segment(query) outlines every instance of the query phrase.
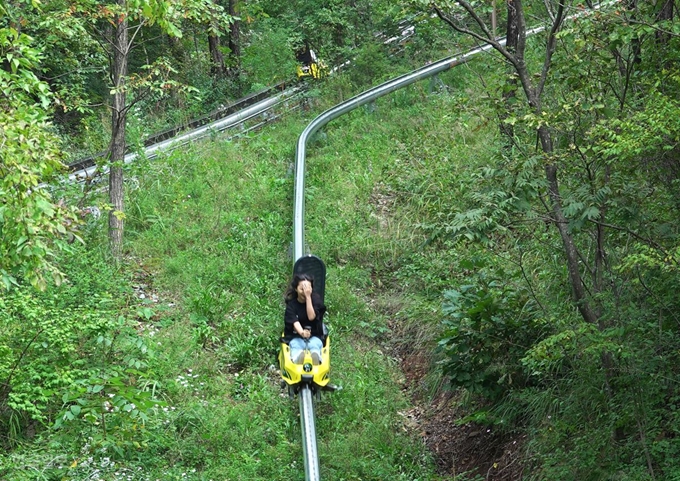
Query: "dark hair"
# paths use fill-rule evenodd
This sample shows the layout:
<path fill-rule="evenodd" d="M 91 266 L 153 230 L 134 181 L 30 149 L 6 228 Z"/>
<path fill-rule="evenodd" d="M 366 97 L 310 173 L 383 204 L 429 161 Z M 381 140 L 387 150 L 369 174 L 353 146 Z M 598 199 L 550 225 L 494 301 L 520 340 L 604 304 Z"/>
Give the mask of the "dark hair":
<path fill-rule="evenodd" d="M 291 300 L 297 297 L 297 287 L 301 281 L 310 281 L 313 290 L 314 282 L 314 277 L 309 274 L 302 273 L 300 274 L 295 274 L 290 284 L 287 289 L 284 297 L 286 301 Z"/>

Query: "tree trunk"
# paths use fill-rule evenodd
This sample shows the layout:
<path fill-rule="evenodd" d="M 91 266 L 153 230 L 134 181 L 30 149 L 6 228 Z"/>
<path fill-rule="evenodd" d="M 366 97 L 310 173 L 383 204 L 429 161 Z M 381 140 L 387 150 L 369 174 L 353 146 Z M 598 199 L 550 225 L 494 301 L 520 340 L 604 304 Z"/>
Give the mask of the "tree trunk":
<path fill-rule="evenodd" d="M 578 310 L 586 322 L 598 325 L 598 317 L 590 305 L 581 274 L 579 264 L 579 253 L 568 225 L 568 221 L 563 211 L 561 194 L 557 175 L 559 166 L 551 160 L 545 167 L 545 173 L 548 184 L 548 194 L 550 199 L 553 219 L 562 240 L 573 298 Z M 516 51 L 514 55 L 515 60 L 514 64 L 529 104 L 533 108 L 536 115 L 542 115 L 541 97 L 544 83 L 547 79 L 553 53 L 555 47 L 556 35 L 564 18 L 564 4 L 560 5 L 551 30 L 548 39 L 543 67 L 538 85 L 534 85 L 528 71 L 524 58 L 524 52 L 526 45 L 526 25 L 520 0 L 515 0 L 516 4 L 517 23 L 518 27 Z M 543 125 L 537 131 L 542 151 L 549 157 L 553 152 L 553 139 L 547 126 Z"/>
<path fill-rule="evenodd" d="M 476 24 L 483 34 L 473 30 L 465 23 L 460 23 L 453 17 L 447 17 L 435 3 L 434 8 L 438 16 L 457 31 L 492 45 L 514 67 L 530 108 L 539 118 L 542 114 L 541 97 L 547 80 L 557 40 L 557 35 L 565 18 L 567 7 L 566 3 L 558 3 L 556 12 L 550 15 L 553 23 L 548 35 L 542 70 L 536 75 L 530 74 L 525 58 L 527 26 L 523 8 L 522 0 L 508 0 L 508 14 L 513 20 L 508 22 L 509 48 L 504 47 L 496 41 L 483 19 L 468 0 L 456 0 L 459 6 L 468 13 L 469 19 Z M 548 126 L 542 125 L 537 132 L 542 151 L 546 156 L 548 162 L 545 167 L 545 171 L 552 214 L 552 222 L 556 225 L 563 244 L 574 302 L 585 321 L 598 326 L 598 318 L 590 305 L 579 267 L 579 254 L 563 211 L 561 195 L 557 176 L 558 166 L 552 157 L 553 151 L 553 140 Z M 630 2 L 637 0 L 626 0 Z"/>
<path fill-rule="evenodd" d="M 675 0 L 662 0 L 663 4 L 657 16 L 657 21 L 664 22 L 673 20 L 674 14 L 674 6 Z M 667 47 L 670 41 L 671 37 L 670 33 L 663 30 L 657 30 L 656 35 L 657 43 L 662 47 Z M 666 62 L 669 63 L 668 59 Z"/>
<path fill-rule="evenodd" d="M 241 59 L 240 36 L 241 21 L 235 19 L 231 25 L 229 36 L 230 62 L 230 74 L 233 76 L 237 76 L 240 69 Z M 229 0 L 229 15 L 233 17 L 238 17 L 240 13 L 240 8 L 243 0 Z"/>
<path fill-rule="evenodd" d="M 503 93 L 504 108 L 505 110 L 501 115 L 499 128 L 501 132 L 506 138 L 505 146 L 508 148 L 512 146 L 512 140 L 514 136 L 514 129 L 512 125 L 504 122 L 508 117 L 512 109 L 512 100 L 516 97 L 517 85 L 517 81 L 515 77 L 509 77 L 506 82 L 507 86 Z M 513 55 L 516 55 L 519 38 L 519 30 L 517 5 L 515 0 L 507 0 L 506 50 Z"/>
<path fill-rule="evenodd" d="M 507 0 L 507 14 L 506 39 L 506 48 L 513 56 L 517 51 L 519 39 L 519 17 L 518 6 L 516 0 Z"/>
<path fill-rule="evenodd" d="M 126 100 L 125 83 L 128 67 L 128 25 L 126 16 L 122 15 L 117 18 L 117 23 L 114 28 L 112 41 L 113 55 L 111 71 L 114 90 L 112 102 L 112 134 L 110 150 L 109 198 L 112 209 L 109 214 L 109 240 L 111 252 L 114 260 L 118 261 L 122 260 L 124 225 L 123 213 L 124 209 L 123 173 L 123 167 L 126 148 L 125 134 L 126 128 Z M 125 11 L 126 7 L 126 0 L 117 0 L 118 5 Z"/>
<path fill-rule="evenodd" d="M 545 171 L 552 208 L 553 221 L 557 228 L 561 238 L 566 258 L 569 278 L 572 289 L 572 294 L 577 308 L 585 321 L 599 327 L 598 321 L 598 317 L 592 309 L 588 300 L 579 267 L 579 257 L 578 252 L 568 226 L 568 221 L 564 215 L 562 207 L 562 203 L 557 176 L 557 165 L 553 163 L 545 165 Z M 539 136 L 541 136 L 541 129 L 548 130 L 544 127 L 539 128 Z"/>
<path fill-rule="evenodd" d="M 210 55 L 212 60 L 211 71 L 211 75 L 218 78 L 223 78 L 226 73 L 226 68 L 224 58 L 220 46 L 220 38 L 216 35 L 211 34 L 208 39 Z"/>

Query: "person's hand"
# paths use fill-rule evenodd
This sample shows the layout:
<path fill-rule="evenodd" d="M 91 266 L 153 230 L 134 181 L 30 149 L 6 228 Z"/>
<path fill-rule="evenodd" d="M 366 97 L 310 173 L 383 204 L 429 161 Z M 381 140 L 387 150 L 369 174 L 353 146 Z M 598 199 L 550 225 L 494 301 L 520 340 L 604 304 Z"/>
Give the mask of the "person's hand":
<path fill-rule="evenodd" d="M 308 329 L 304 329 L 301 336 L 305 339 L 309 339 L 311 336 L 311 331 Z"/>
<path fill-rule="evenodd" d="M 307 282 L 303 282 L 303 284 L 302 289 L 306 299 L 307 299 L 311 298 L 312 290 L 312 288 L 311 283 Z"/>

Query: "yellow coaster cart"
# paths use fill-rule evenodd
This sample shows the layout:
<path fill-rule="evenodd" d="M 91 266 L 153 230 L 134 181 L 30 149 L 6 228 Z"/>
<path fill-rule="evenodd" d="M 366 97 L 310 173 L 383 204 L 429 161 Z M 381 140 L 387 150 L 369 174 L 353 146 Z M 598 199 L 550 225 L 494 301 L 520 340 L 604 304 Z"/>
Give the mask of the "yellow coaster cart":
<path fill-rule="evenodd" d="M 324 336 L 322 340 L 323 344 L 321 363 L 317 365 L 313 363 L 310 351 L 305 349 L 304 361 L 300 364 L 296 363 L 291 359 L 289 346 L 282 334 L 280 350 L 278 354 L 279 367 L 283 381 L 283 385 L 288 387 L 288 392 L 291 397 L 295 396 L 303 385 L 308 385 L 318 398 L 321 390 L 331 391 L 338 390 L 338 386 L 330 384 L 330 337 L 325 323 L 323 329 Z M 319 257 L 312 255 L 306 255 L 298 259 L 294 265 L 293 274 L 311 274 L 314 279 L 314 290 L 324 301 L 326 271 L 324 263 Z"/>
<path fill-rule="evenodd" d="M 315 79 L 319 79 L 323 78 L 327 76 L 327 69 L 321 60 L 317 62 L 314 62 L 309 65 L 297 65 L 297 78 L 301 80 L 302 79 L 308 77 Z"/>
<path fill-rule="evenodd" d="M 299 63 L 297 67 L 297 78 L 300 80 L 309 77 L 317 80 L 327 76 L 328 70 L 324 62 L 317 58 L 316 53 L 312 50 L 306 50 L 298 59 Z"/>

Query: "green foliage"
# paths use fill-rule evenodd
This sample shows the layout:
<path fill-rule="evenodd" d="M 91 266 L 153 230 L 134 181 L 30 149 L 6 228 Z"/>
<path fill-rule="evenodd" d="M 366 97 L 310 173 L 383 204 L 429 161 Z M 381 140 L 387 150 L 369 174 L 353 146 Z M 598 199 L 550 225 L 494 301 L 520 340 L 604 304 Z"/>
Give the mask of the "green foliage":
<path fill-rule="evenodd" d="M 287 121 L 275 127 L 276 137 L 269 131 L 248 141 L 202 144 L 202 156 L 173 155 L 164 163 L 154 163 L 140 180 L 140 188 L 131 194 L 136 213 L 131 223 L 136 254 L 152 258 L 166 257 L 156 282 L 174 291 L 184 304 L 183 321 L 165 330 L 163 359 L 155 360 L 156 369 L 177 373 L 178 365 L 183 369 L 170 393 L 185 406 L 175 424 L 182 437 L 171 443 L 169 458 L 181 456 L 187 466 L 196 462 L 204 476 L 250 479 L 273 479 L 303 470 L 296 415 L 297 405 L 280 396 L 278 373 L 270 371 L 282 326 L 282 295 L 289 271 L 287 254 L 291 180 L 285 176 L 290 162 L 290 145 L 299 133 L 300 122 Z M 368 196 L 371 182 L 364 158 L 346 157 L 336 166 L 329 155 L 311 162 L 309 186 L 325 181 L 324 189 L 310 192 L 308 242 L 329 264 L 328 290 L 329 322 L 335 337 L 333 367 L 338 383 L 346 386 L 343 398 L 324 397 L 316 407 L 322 470 L 332 478 L 410 479 L 427 464 L 421 446 L 413 446 L 406 437 L 394 436 L 396 409 L 403 402 L 391 380 L 391 369 L 377 352 L 354 351 L 347 344 L 355 336 L 366 343 L 367 322 L 371 332 L 384 336 L 381 321 L 373 316 L 359 290 L 371 287 L 370 271 L 355 267 L 364 256 L 366 245 L 357 242 L 372 224 L 367 209 L 359 218 L 352 198 Z M 337 262 L 322 252 L 340 248 L 350 253 L 351 265 L 337 266 Z M 349 459 L 358 440 L 371 446 L 369 459 Z M 334 172 L 352 165 L 356 173 L 350 183 Z M 352 424 L 354 434 L 345 437 L 340 426 Z M 352 134 L 340 139 L 357 151 Z M 153 223 L 144 221 L 151 213 L 161 219 Z M 338 209 L 343 199 L 352 207 Z M 201 403 L 220 406 L 206 410 Z M 186 232 L 167 228 L 182 225 Z M 323 226 L 317 218 L 329 219 Z M 158 183 L 158 174 L 167 180 Z M 336 220 L 326 215 L 332 211 Z"/>
<path fill-rule="evenodd" d="M 40 49 L 45 53 L 42 63 L 43 72 L 49 72 L 51 90 L 54 96 L 54 109 L 58 114 L 55 122 L 61 130 L 73 135 L 75 124 L 81 121 L 89 123 L 96 117 L 96 109 L 94 105 L 102 101 L 107 93 L 104 79 L 107 71 L 105 54 L 89 34 L 85 25 L 73 10 L 65 10 L 65 3 L 57 1 L 44 4 L 28 1 L 16 14 L 23 18 L 24 30 L 30 32 Z"/>
<path fill-rule="evenodd" d="M 286 45 L 295 52 L 306 42 L 319 54 L 330 62 L 345 61 L 353 56 L 357 47 L 375 42 L 375 35 L 393 26 L 395 17 L 399 15 L 399 6 L 387 1 L 374 1 L 362 0 L 351 3 L 341 0 L 322 1 L 314 0 L 295 0 L 285 3 L 267 0 L 255 2 L 253 6 L 246 3 L 246 10 L 259 10 L 258 14 L 266 18 L 266 23 L 272 22 L 286 29 L 288 33 Z"/>
<path fill-rule="evenodd" d="M 256 31 L 252 32 L 253 40 L 245 50 L 243 61 L 243 69 L 249 76 L 255 80 L 252 90 L 256 91 L 278 82 L 292 78 L 296 67 L 295 52 L 289 43 L 290 32 L 286 27 L 281 27 L 271 20 L 265 20 Z"/>
<path fill-rule="evenodd" d="M 396 76 L 395 68 L 397 65 L 393 64 L 386 55 L 383 46 L 374 44 L 369 44 L 353 52 L 352 68 L 348 72 L 349 77 L 354 85 L 366 88 L 380 83 Z"/>
<path fill-rule="evenodd" d="M 454 234 L 459 241 L 454 252 L 462 259 L 483 248 L 495 253 L 489 270 L 504 273 L 502 278 L 480 283 L 480 273 L 458 273 L 475 281 L 457 279 L 444 305 L 443 366 L 453 384 L 483 395 L 472 419 L 487 423 L 502 421 L 529 434 L 530 479 L 672 479 L 678 470 L 671 460 L 675 448 L 662 441 L 678 427 L 669 409 L 677 387 L 677 369 L 672 366 L 679 340 L 677 334 L 677 178 L 677 74 L 675 66 L 677 39 L 650 26 L 658 22 L 673 30 L 677 22 L 664 23 L 658 10 L 653 13 L 645 7 L 639 10 L 620 8 L 564 24 L 539 104 L 528 105 L 522 91 L 506 97 L 518 87 L 516 72 L 507 77 L 489 65 L 480 70 L 503 134 L 510 134 L 474 175 L 451 175 L 461 182 L 471 182 L 449 206 L 440 201 L 421 224 L 436 242 L 443 234 Z M 566 236 L 571 236 L 586 297 L 582 300 L 595 309 L 597 322 L 586 323 L 574 320 L 575 306 L 569 306 L 571 290 L 560 250 Z M 542 309 L 538 330 L 523 336 L 533 317 L 512 294 L 507 303 L 505 288 L 511 282 Z M 545 61 L 544 43 L 529 44 L 526 60 L 529 72 L 538 72 Z M 550 230 L 556 199 L 569 227 L 558 239 Z M 544 166 L 556 165 L 559 191 L 547 189 Z M 523 381 L 501 390 L 497 381 L 507 375 Z M 536 130 L 540 128 L 550 136 L 550 145 L 537 143 Z M 511 339 L 512 349 L 499 349 L 500 339 Z M 484 19 L 489 5 L 474 5 Z M 508 274 L 508 263 L 519 268 L 518 275 Z M 458 13 L 456 1 L 441 5 Z M 524 12 L 535 14 L 534 5 L 527 4 Z M 515 326 L 506 320 L 525 320 Z"/>
<path fill-rule="evenodd" d="M 41 52 L 31 46 L 31 39 L 12 29 L 0 29 L 0 56 L 9 67 L 0 71 L 0 89 L 2 93 L 0 100 L 0 142 L 3 147 L 0 156 L 0 196 L 3 200 L 0 210 L 0 284 L 6 290 L 19 279 L 25 279 L 37 288 L 44 289 L 50 280 L 58 284 L 63 280 L 63 275 L 55 263 L 55 257 L 61 251 L 68 249 L 67 240 L 75 235 L 77 219 L 74 209 L 53 200 L 44 183 L 53 179 L 61 169 L 59 139 L 53 134 L 46 111 L 51 101 L 47 84 L 38 80 L 31 70 L 38 67 Z"/>
<path fill-rule="evenodd" d="M 677 137 L 676 39 L 662 40 L 622 9 L 619 16 L 599 15 L 561 33 L 539 116 L 517 98 L 508 104 L 499 94 L 513 90 L 507 74 L 487 57 L 441 77 L 446 86 L 435 96 L 416 86 L 338 120 L 315 139 L 308 158 L 306 243 L 328 263 L 328 320 L 333 330 L 333 378 L 346 389 L 316 404 L 322 477 L 336 479 L 436 479 L 429 456 L 398 413 L 407 407 L 399 375 L 383 342 L 393 339 L 400 349 L 441 348 L 422 357 L 439 361 L 441 379 L 475 393 L 465 422 L 494 423 L 527 435 L 525 476 L 534 479 L 673 479 L 678 473 L 678 352 Z M 289 118 L 240 142 L 215 139 L 134 169 L 127 200 L 130 260 L 153 272 L 154 302 L 138 306 L 126 287 L 129 283 L 89 256 L 67 262 L 72 283 L 42 295 L 20 289 L 2 297 L 0 360 L 3 441 L 9 451 L 0 455 L 0 478 L 27 479 L 23 466 L 52 479 L 286 479 L 302 470 L 296 403 L 287 401 L 272 366 L 281 326 L 281 293 L 287 281 L 291 183 L 288 173 L 296 138 L 308 119 Z M 256 23 L 248 24 L 245 69 L 254 86 L 290 76 L 294 43 L 309 37 L 320 52 L 356 54 L 360 70 L 332 78 L 313 95 L 321 102 L 354 95 L 357 81 L 368 83 L 392 70 L 381 49 L 363 42 L 375 32 L 357 26 L 393 26 L 380 15 L 397 7 L 373 2 L 332 4 L 247 2 Z M 577 249 L 588 299 L 598 312 L 599 325 L 579 322 L 567 278 L 560 238 L 553 227 L 543 167 L 558 162 L 562 205 Z M 188 51 L 192 69 L 183 74 L 198 78 L 207 56 L 187 41 L 147 49 L 153 60 L 165 52 L 169 69 Z M 548 126 L 555 142 L 550 156 L 535 152 L 537 126 Z M 171 100 L 157 92 L 135 112 L 139 133 L 148 127 L 144 111 Z M 405 46 L 407 55 L 424 60 L 422 37 Z M 529 48 L 527 63 L 540 67 L 545 59 L 538 44 Z M 497 138 L 498 118 L 513 128 L 512 142 Z M 428 36 L 442 40 L 430 21 Z M 636 42 L 644 55 L 635 62 Z M 175 98 L 184 108 L 194 100 Z"/>
<path fill-rule="evenodd" d="M 115 314 L 122 306 L 118 284 L 120 280 L 96 253 L 81 250 L 71 259 L 61 259 L 71 281 L 58 289 L 48 289 L 43 295 L 27 289 L 16 289 L 0 298 L 1 353 L 0 376 L 2 383 L 0 402 L 3 414 L 0 418 L 0 428 L 5 446 L 13 446 L 23 441 L 26 428 L 44 430 L 52 424 L 59 429 L 61 439 L 80 438 L 89 439 L 91 449 L 108 451 L 120 457 L 139 450 L 150 436 L 144 427 L 160 403 L 156 396 L 157 383 L 150 376 L 147 363 L 153 354 L 149 344 L 138 332 L 139 321 Z M 147 308 L 140 308 L 136 315 L 147 322 L 154 313 Z"/>
<path fill-rule="evenodd" d="M 514 389 L 523 389 L 527 384 L 527 378 L 520 362 L 528 349 L 544 336 L 548 327 L 546 321 L 542 319 L 537 305 L 528 292 L 519 285 L 511 283 L 512 274 L 503 270 L 496 272 L 487 272 L 483 263 L 479 260 L 461 261 L 460 267 L 469 271 L 468 284 L 444 293 L 445 300 L 442 310 L 444 316 L 442 337 L 439 343 L 444 355 L 443 368 L 453 386 L 465 388 L 490 400 L 498 400 Z"/>
<path fill-rule="evenodd" d="M 154 398 L 154 393 L 148 388 L 154 386 L 154 382 L 148 383 L 147 373 L 138 370 L 144 367 L 138 359 L 128 355 L 128 365 L 133 364 L 136 368 L 126 368 L 120 371 L 108 368 L 103 378 L 78 379 L 62 397 L 63 408 L 57 416 L 54 427 L 58 429 L 67 426 L 70 430 L 79 431 L 81 436 L 86 436 L 92 449 L 113 452 L 117 458 L 126 458 L 133 457 L 134 453 L 149 447 L 153 434 L 146 429 L 146 425 L 164 403 Z M 135 341 L 126 338 L 127 342 L 135 342 L 136 346 L 141 354 L 147 354 L 146 345 L 139 338 Z"/>
<path fill-rule="evenodd" d="M 130 264 L 117 273 L 99 257 L 102 221 L 90 221 L 83 236 L 91 245 L 59 260 L 70 281 L 41 295 L 18 289 L 3 297 L 0 372 L 2 390 L 0 428 L 5 451 L 0 457 L 0 478 L 15 481 L 33 476 L 51 479 L 283 479 L 302 471 L 297 404 L 287 400 L 272 369 L 282 319 L 281 295 L 290 269 L 288 256 L 291 179 L 287 175 L 294 142 L 304 121 L 294 117 L 242 142 L 227 142 L 218 138 L 132 170 L 127 194 Z M 359 264 L 374 251 L 367 240 L 374 225 L 368 203 L 374 179 L 390 165 L 371 160 L 385 144 L 370 150 L 357 144 L 357 136 L 375 120 L 366 116 L 341 143 L 363 156 L 347 158 L 333 170 L 332 146 L 313 174 L 336 182 L 311 192 L 309 213 L 315 225 L 308 239 L 316 252 L 331 252 L 328 300 L 338 339 L 338 382 L 347 385 L 358 380 L 335 408 L 326 397 L 316 406 L 325 418 L 320 434 L 324 476 L 339 479 L 435 479 L 431 462 L 418 438 L 412 439 L 396 411 L 406 406 L 392 362 L 370 345 L 358 352 L 347 345 L 353 340 L 387 339 L 386 320 L 373 314 L 364 292 L 372 287 L 372 270 Z M 263 85 L 274 76 L 289 78 L 294 60 L 286 42 L 296 35 L 283 23 L 252 26 L 244 66 Z M 89 113 L 87 107 L 109 94 L 101 79 L 102 66 L 84 63 L 79 75 L 59 77 L 62 131 L 68 131 Z M 39 17 L 54 34 L 40 36 L 50 57 L 69 51 L 81 27 L 56 2 L 49 5 L 51 16 Z M 158 28 L 144 24 L 138 38 L 155 39 L 132 53 L 132 66 L 144 65 L 177 47 L 191 53 L 189 62 L 198 73 L 206 54 L 194 50 L 192 39 L 169 46 Z M 163 109 L 169 99 L 156 91 L 132 109 L 135 141 L 147 128 L 145 108 Z M 140 304 L 129 288 L 147 282 L 121 276 L 137 274 L 137 262 L 154 273 L 153 284 L 144 287 L 158 294 L 152 302 Z M 373 35 L 357 31 L 330 9 L 313 21 L 337 24 L 343 40 Z M 81 50 L 64 61 L 64 72 L 83 58 L 98 60 L 84 41 Z M 357 459 L 354 449 L 358 442 L 369 446 L 368 455 Z M 417 90 L 399 99 L 406 107 L 421 95 Z M 348 183 L 336 174 L 346 168 L 356 172 Z M 86 117 L 83 125 L 96 129 L 99 117 Z M 345 418 L 354 428 L 350 436 L 341 435 Z M 170 73 L 178 57 L 172 58 L 158 74 Z M 267 31 L 268 43 L 256 45 L 259 31 Z M 51 62 L 46 76 L 65 74 Z M 81 2 L 73 15 L 93 14 Z M 325 228 L 321 220 L 331 212 L 337 218 Z M 358 10 L 345 6 L 342 14 L 356 16 Z M 183 108 L 195 100 L 174 98 Z M 87 134 L 105 146 L 102 134 Z M 86 201 L 102 203 L 92 191 Z M 72 90 L 62 91 L 69 79 L 75 82 Z M 148 91 L 143 73 L 138 84 Z M 381 60 L 376 50 L 374 66 Z"/>

